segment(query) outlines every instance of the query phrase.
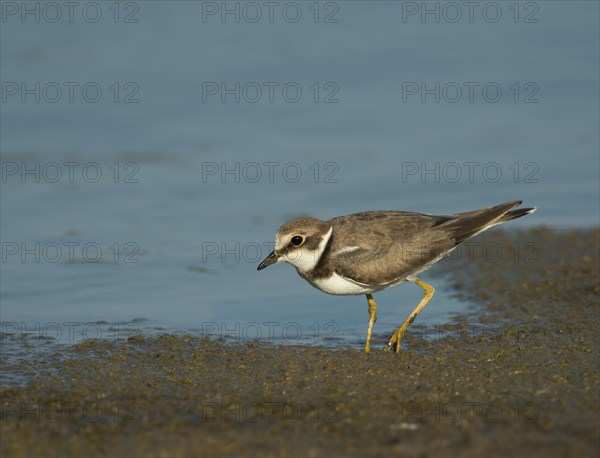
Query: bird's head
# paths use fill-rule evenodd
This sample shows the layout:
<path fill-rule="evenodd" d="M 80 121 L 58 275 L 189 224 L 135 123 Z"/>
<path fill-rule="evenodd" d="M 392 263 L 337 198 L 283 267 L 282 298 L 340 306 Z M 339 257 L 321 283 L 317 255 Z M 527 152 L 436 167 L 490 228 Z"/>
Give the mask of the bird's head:
<path fill-rule="evenodd" d="M 285 262 L 291 264 L 301 273 L 312 270 L 318 262 L 331 236 L 333 229 L 329 223 L 315 218 L 305 217 L 289 221 L 282 225 L 278 230 L 275 237 L 275 245 L 274 249 L 259 265 L 257 270 L 261 270 L 270 265 L 279 262 Z"/>

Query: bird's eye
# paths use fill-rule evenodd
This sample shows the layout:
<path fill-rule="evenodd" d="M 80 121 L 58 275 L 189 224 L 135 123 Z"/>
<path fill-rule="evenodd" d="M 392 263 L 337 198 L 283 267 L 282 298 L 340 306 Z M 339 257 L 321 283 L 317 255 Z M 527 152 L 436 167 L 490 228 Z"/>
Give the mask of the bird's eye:
<path fill-rule="evenodd" d="M 297 247 L 301 245 L 304 241 L 304 237 L 300 235 L 294 235 L 291 239 L 291 244 Z"/>

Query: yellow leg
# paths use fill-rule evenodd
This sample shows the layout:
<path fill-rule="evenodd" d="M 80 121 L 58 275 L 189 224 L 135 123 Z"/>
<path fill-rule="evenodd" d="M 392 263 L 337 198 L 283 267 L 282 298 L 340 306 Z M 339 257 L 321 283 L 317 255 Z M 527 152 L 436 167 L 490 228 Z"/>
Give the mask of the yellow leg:
<path fill-rule="evenodd" d="M 367 299 L 369 307 L 368 309 L 370 318 L 369 323 L 367 334 L 367 338 L 365 346 L 365 352 L 370 352 L 370 341 L 374 324 L 376 321 L 376 304 L 371 294 L 366 294 Z"/>
<path fill-rule="evenodd" d="M 397 354 L 400 350 L 401 338 L 410 324 L 414 321 L 416 317 L 425 306 L 430 301 L 433 296 L 435 291 L 432 286 L 417 278 L 415 278 L 414 283 L 424 289 L 424 295 L 421 301 L 409 316 L 407 320 L 395 331 L 391 337 L 387 347 L 384 349 L 387 351 L 394 346 Z"/>

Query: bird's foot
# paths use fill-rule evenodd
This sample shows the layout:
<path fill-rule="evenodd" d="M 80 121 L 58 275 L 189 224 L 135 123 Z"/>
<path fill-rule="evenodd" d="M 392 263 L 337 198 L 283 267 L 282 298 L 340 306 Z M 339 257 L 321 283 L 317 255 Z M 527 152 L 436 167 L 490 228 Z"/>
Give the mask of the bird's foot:
<path fill-rule="evenodd" d="M 388 351 L 391 349 L 398 353 L 400 352 L 400 340 L 398 330 L 396 330 L 392 335 L 387 345 L 384 350 L 384 351 Z"/>

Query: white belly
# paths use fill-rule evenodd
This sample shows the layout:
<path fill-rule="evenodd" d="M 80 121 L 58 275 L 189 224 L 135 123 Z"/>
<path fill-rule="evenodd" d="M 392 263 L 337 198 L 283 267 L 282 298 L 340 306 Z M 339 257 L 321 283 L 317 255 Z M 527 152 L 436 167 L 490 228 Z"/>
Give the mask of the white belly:
<path fill-rule="evenodd" d="M 310 281 L 313 286 L 326 293 L 334 295 L 354 295 L 371 293 L 395 286 L 407 280 L 403 279 L 395 283 L 386 285 L 367 285 L 349 280 L 335 273 L 331 277 Z"/>

